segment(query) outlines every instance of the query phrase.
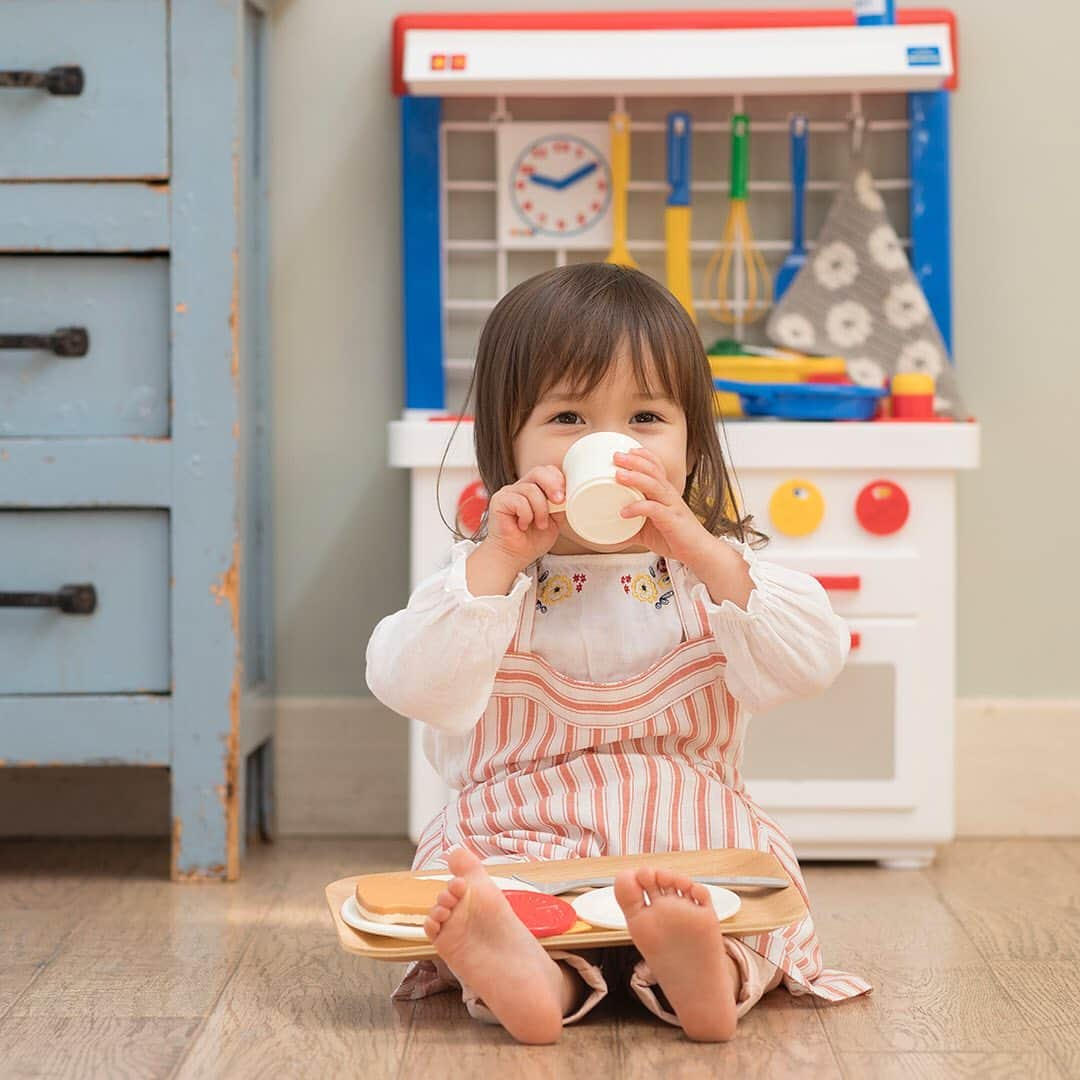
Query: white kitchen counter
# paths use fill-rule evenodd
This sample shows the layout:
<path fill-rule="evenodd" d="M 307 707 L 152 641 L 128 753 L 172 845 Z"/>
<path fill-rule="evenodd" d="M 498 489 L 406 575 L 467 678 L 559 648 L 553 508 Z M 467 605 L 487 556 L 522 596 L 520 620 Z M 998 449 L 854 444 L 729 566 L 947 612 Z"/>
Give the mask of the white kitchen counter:
<path fill-rule="evenodd" d="M 954 470 L 975 468 L 978 464 L 980 428 L 976 423 L 816 423 L 765 421 L 731 421 L 723 426 L 731 465 L 736 469 L 790 469 L 796 464 L 805 469 L 875 469 Z M 454 426 L 454 422 L 406 419 L 390 423 L 389 464 L 406 468 L 438 467 Z M 471 422 L 462 422 L 445 460 L 447 468 L 468 468 L 474 465 Z"/>

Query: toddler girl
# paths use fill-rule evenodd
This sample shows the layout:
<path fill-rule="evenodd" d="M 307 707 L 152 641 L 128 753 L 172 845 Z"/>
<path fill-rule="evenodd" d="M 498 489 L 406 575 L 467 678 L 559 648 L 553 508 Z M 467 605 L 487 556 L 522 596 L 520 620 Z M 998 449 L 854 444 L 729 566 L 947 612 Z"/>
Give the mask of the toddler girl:
<path fill-rule="evenodd" d="M 741 939 L 723 935 L 703 888 L 684 877 L 646 867 L 619 875 L 615 889 L 636 948 L 588 954 L 546 952 L 517 919 L 479 861 L 538 860 L 736 847 L 773 852 L 805 896 L 804 883 L 788 838 L 746 793 L 739 767 L 749 714 L 825 689 L 843 667 L 850 638 L 818 582 L 806 575 L 758 560 L 750 544 L 764 539 L 739 512 L 718 437 L 708 362 L 693 321 L 667 291 L 641 272 L 608 264 L 578 264 L 543 273 L 512 289 L 496 306 L 482 331 L 473 379 L 475 456 L 490 499 L 484 529 L 453 547 L 448 566 L 417 587 L 406 609 L 381 620 L 367 647 L 367 682 L 387 706 L 425 723 L 425 751 L 456 796 L 422 833 L 413 868 L 446 868 L 455 873 L 424 926 L 441 960 L 413 965 L 395 996 L 413 999 L 460 985 L 472 1016 L 501 1023 L 519 1042 L 547 1043 L 601 1000 L 613 979 L 624 978 L 649 1009 L 696 1040 L 727 1040 L 741 1015 L 781 982 L 791 992 L 835 1002 L 870 990 L 863 978 L 824 968 L 812 920 Z M 622 512 L 645 523 L 629 542 L 602 548 L 584 541 L 547 504 L 563 501 L 562 457 L 578 437 L 599 430 L 629 433 L 643 448 L 615 456 L 618 480 L 644 496 Z"/>

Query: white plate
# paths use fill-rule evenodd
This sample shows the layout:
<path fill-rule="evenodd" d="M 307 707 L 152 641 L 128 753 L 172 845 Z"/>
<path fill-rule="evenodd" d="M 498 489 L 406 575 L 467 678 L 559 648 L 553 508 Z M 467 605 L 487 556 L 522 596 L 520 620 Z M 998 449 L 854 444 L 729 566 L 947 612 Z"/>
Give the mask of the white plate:
<path fill-rule="evenodd" d="M 410 941 L 427 941 L 422 925 L 390 924 L 373 921 L 364 917 L 356 901 L 355 895 L 350 895 L 343 903 L 341 910 L 342 920 L 351 927 L 367 933 Z M 537 888 L 509 879 L 492 876 L 491 880 L 504 891 L 515 891 L 538 892 Z M 429 875 L 433 879 L 445 881 L 451 880 L 452 875 Z"/>
<path fill-rule="evenodd" d="M 616 901 L 613 887 L 606 887 L 581 894 L 570 902 L 582 920 L 597 928 L 604 929 L 623 930 L 627 929 L 627 921 L 623 912 Z M 741 898 L 735 893 L 722 887 L 711 885 L 704 885 L 710 894 L 718 920 L 726 920 L 737 913 L 741 905 Z"/>

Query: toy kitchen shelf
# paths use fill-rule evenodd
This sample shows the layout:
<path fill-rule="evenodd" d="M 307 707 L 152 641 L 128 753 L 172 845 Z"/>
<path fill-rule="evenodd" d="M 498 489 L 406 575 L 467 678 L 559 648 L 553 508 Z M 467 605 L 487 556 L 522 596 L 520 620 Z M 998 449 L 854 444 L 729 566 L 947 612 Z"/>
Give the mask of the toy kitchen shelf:
<path fill-rule="evenodd" d="M 811 119 L 807 235 L 813 238 L 846 174 L 853 114 L 867 120 L 866 160 L 947 344 L 952 347 L 949 223 L 948 96 L 956 84 L 954 16 L 941 8 L 898 11 L 896 25 L 857 26 L 852 11 L 733 11 L 401 16 L 394 22 L 393 90 L 401 97 L 406 409 L 389 428 L 390 463 L 411 472 L 411 575 L 413 587 L 442 562 L 452 539 L 441 518 L 459 521 L 477 487 L 470 426 L 440 422 L 461 408 L 480 326 L 498 298 L 520 281 L 552 266 L 603 258 L 611 243 L 606 205 L 577 236 L 519 229 L 509 180 L 517 155 L 543 138 L 579 138 L 605 151 L 608 115 L 623 110 L 632 118 L 627 244 L 644 271 L 664 282 L 665 116 L 678 108 L 693 116 L 691 280 L 700 286 L 706 261 L 719 244 L 727 202 L 727 149 L 732 113 L 747 112 L 752 123 L 749 204 L 756 237 L 773 272 L 790 247 L 789 116 L 798 111 Z M 975 423 L 791 423 L 729 420 L 723 433 L 747 509 L 773 538 L 765 557 L 817 575 L 852 628 L 853 653 L 844 672 L 825 695 L 756 717 L 748 737 L 744 772 L 753 798 L 781 820 L 801 857 L 873 859 L 894 867 L 925 865 L 953 834 L 955 665 L 955 477 L 978 463 L 979 431 Z M 419 725 L 413 722 L 410 749 L 410 831 L 414 838 L 445 802 L 447 791 L 422 754 Z M 731 331 L 715 320 L 717 301 L 695 288 L 693 302 L 705 343 Z M 735 335 L 748 344 L 764 344 L 760 325 L 736 326 Z"/>

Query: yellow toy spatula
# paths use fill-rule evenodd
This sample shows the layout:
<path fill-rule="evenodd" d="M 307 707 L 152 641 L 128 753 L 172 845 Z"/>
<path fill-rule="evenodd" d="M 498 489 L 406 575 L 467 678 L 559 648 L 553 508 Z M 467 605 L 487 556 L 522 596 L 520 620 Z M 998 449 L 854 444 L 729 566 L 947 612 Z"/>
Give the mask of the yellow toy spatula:
<path fill-rule="evenodd" d="M 612 246 L 604 261 L 637 269 L 637 264 L 629 252 L 626 241 L 627 225 L 627 191 L 630 174 L 630 115 L 623 112 L 614 112 L 609 117 L 612 184 L 612 227 L 613 231 Z"/>

